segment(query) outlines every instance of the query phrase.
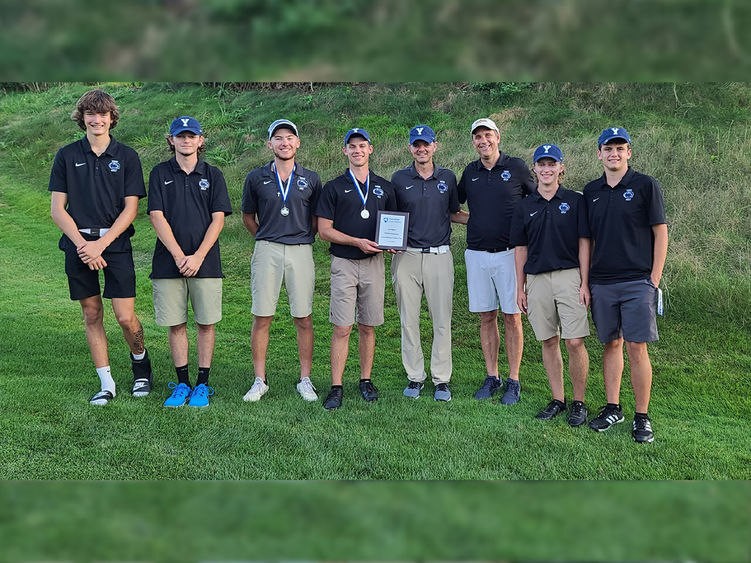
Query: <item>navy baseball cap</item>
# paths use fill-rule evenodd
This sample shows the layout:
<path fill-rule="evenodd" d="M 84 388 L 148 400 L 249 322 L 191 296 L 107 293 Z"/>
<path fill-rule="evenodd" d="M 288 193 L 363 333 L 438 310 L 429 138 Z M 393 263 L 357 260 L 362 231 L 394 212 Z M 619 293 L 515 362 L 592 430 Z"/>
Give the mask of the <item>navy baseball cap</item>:
<path fill-rule="evenodd" d="M 598 147 L 608 143 L 612 140 L 617 139 L 622 139 L 627 143 L 631 144 L 631 140 L 625 128 L 617 127 L 611 127 L 603 130 L 598 140 Z"/>
<path fill-rule="evenodd" d="M 175 136 L 183 132 L 188 131 L 198 135 L 203 135 L 202 129 L 198 121 L 194 118 L 187 116 L 183 116 L 174 119 L 171 124 L 169 133 L 171 136 Z"/>
<path fill-rule="evenodd" d="M 270 124 L 268 131 L 268 135 L 269 141 L 276 130 L 283 127 L 289 129 L 293 131 L 295 135 L 299 137 L 298 130 L 294 123 L 286 119 L 279 119 Z"/>
<path fill-rule="evenodd" d="M 428 143 L 432 143 L 435 142 L 435 134 L 433 130 L 427 125 L 417 125 L 410 130 L 409 137 L 409 144 L 411 145 L 418 140 L 422 140 Z"/>
<path fill-rule="evenodd" d="M 364 138 L 368 143 L 372 144 L 371 140 L 368 133 L 365 129 L 355 127 L 349 130 L 345 135 L 344 141 L 344 145 L 346 145 L 352 136 L 360 136 Z"/>
<path fill-rule="evenodd" d="M 543 158 L 550 158 L 558 162 L 563 162 L 563 155 L 561 150 L 558 146 L 551 144 L 543 144 L 538 147 L 534 152 L 533 161 L 535 163 L 539 160 Z"/>

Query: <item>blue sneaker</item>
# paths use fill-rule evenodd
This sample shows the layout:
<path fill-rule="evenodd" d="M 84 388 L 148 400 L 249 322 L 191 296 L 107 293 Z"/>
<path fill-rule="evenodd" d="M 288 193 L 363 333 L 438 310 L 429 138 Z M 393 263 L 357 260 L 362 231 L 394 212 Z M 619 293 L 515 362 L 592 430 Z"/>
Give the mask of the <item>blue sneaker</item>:
<path fill-rule="evenodd" d="M 188 406 L 193 407 L 205 407 L 209 405 L 209 397 L 214 394 L 214 389 L 204 384 L 200 384 L 195 387 L 190 395 Z"/>
<path fill-rule="evenodd" d="M 168 387 L 173 390 L 171 396 L 165 400 L 163 406 L 168 407 L 182 407 L 188 400 L 191 393 L 191 388 L 187 385 L 183 383 L 179 383 L 169 382 Z"/>
<path fill-rule="evenodd" d="M 435 386 L 434 400 L 438 401 L 442 401 L 446 402 L 451 401 L 451 394 L 448 383 L 440 383 Z"/>
<path fill-rule="evenodd" d="M 474 398 L 479 400 L 491 398 L 493 394 L 497 392 L 501 386 L 500 378 L 492 376 L 487 376 L 484 381 L 480 389 L 475 393 Z"/>
<path fill-rule="evenodd" d="M 500 402 L 505 405 L 512 405 L 518 402 L 520 398 L 520 393 L 521 389 L 519 381 L 509 378 L 505 379 L 507 384 L 506 389 L 502 397 Z"/>

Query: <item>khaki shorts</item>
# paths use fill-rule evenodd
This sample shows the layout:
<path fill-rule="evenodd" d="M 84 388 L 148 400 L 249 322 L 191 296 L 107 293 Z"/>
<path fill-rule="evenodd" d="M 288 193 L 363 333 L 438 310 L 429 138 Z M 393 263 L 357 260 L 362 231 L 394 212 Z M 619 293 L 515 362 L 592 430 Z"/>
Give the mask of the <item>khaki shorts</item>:
<path fill-rule="evenodd" d="M 380 253 L 371 257 L 358 260 L 347 259 L 331 256 L 331 277 L 330 322 L 338 326 L 352 326 L 355 322 L 369 326 L 381 326 L 384 322 L 384 306 L 385 274 L 384 255 Z"/>
<path fill-rule="evenodd" d="M 252 304 L 251 311 L 253 315 L 269 317 L 275 315 L 282 282 L 284 282 L 288 297 L 291 316 L 301 319 L 312 314 L 312 307 L 315 284 L 315 269 L 311 244 L 289 245 L 262 240 L 256 242 L 251 261 L 251 288 Z"/>
<path fill-rule="evenodd" d="M 587 337 L 590 333 L 586 306 L 579 303 L 579 291 L 581 284 L 580 272 L 578 268 L 572 268 L 534 275 L 527 274 L 526 290 L 528 303 L 528 318 L 536 337 L 540 341 L 549 339 L 559 334 L 559 325 L 561 338 L 566 339 Z"/>
<path fill-rule="evenodd" d="M 222 278 L 209 278 L 183 277 L 152 280 L 156 324 L 162 326 L 176 326 L 188 322 L 188 300 L 190 300 L 195 323 L 206 325 L 212 325 L 222 320 Z"/>

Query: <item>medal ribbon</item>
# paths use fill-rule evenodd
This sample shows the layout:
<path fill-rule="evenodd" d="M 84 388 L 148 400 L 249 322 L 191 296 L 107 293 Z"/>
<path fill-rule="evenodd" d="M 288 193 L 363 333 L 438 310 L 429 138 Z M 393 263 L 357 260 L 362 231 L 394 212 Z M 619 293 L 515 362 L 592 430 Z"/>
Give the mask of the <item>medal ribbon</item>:
<path fill-rule="evenodd" d="M 365 194 L 363 195 L 360 185 L 353 173 L 351 169 L 349 169 L 349 173 L 357 190 L 359 196 L 363 204 L 363 208 L 366 208 L 369 191 L 369 172 L 367 177 L 366 182 Z"/>
<path fill-rule="evenodd" d="M 283 183 L 276 167 L 274 165 L 274 169 L 278 185 L 279 192 L 281 193 L 283 200 L 283 207 L 286 207 L 286 203 L 290 187 L 293 180 L 296 164 L 286 183 L 286 187 Z"/>

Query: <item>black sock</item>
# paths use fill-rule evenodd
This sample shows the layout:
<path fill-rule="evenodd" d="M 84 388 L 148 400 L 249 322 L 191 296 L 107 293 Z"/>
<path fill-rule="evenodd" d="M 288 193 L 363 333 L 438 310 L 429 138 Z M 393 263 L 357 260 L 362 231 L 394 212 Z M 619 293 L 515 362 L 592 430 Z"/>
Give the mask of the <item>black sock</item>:
<path fill-rule="evenodd" d="M 371 379 L 370 378 L 364 379 L 366 378 L 361 378 L 360 380 L 361 384 L 362 382 L 371 381 Z"/>
<path fill-rule="evenodd" d="M 618 408 L 620 409 L 621 407 L 622 406 L 618 403 L 607 403 L 608 406 Z"/>
<path fill-rule="evenodd" d="M 639 412 L 635 413 L 634 418 L 635 420 L 642 419 L 649 419 L 647 413 L 637 413 Z"/>
<path fill-rule="evenodd" d="M 341 385 L 332 385 L 331 387 L 332 391 L 334 389 L 343 389 L 343 386 Z"/>
<path fill-rule="evenodd" d="M 190 383 L 188 369 L 188 364 L 175 368 L 178 380 L 179 383 L 183 383 L 190 386 Z"/>
<path fill-rule="evenodd" d="M 203 384 L 207 384 L 209 379 L 210 367 L 199 367 L 198 370 L 197 385 Z"/>

